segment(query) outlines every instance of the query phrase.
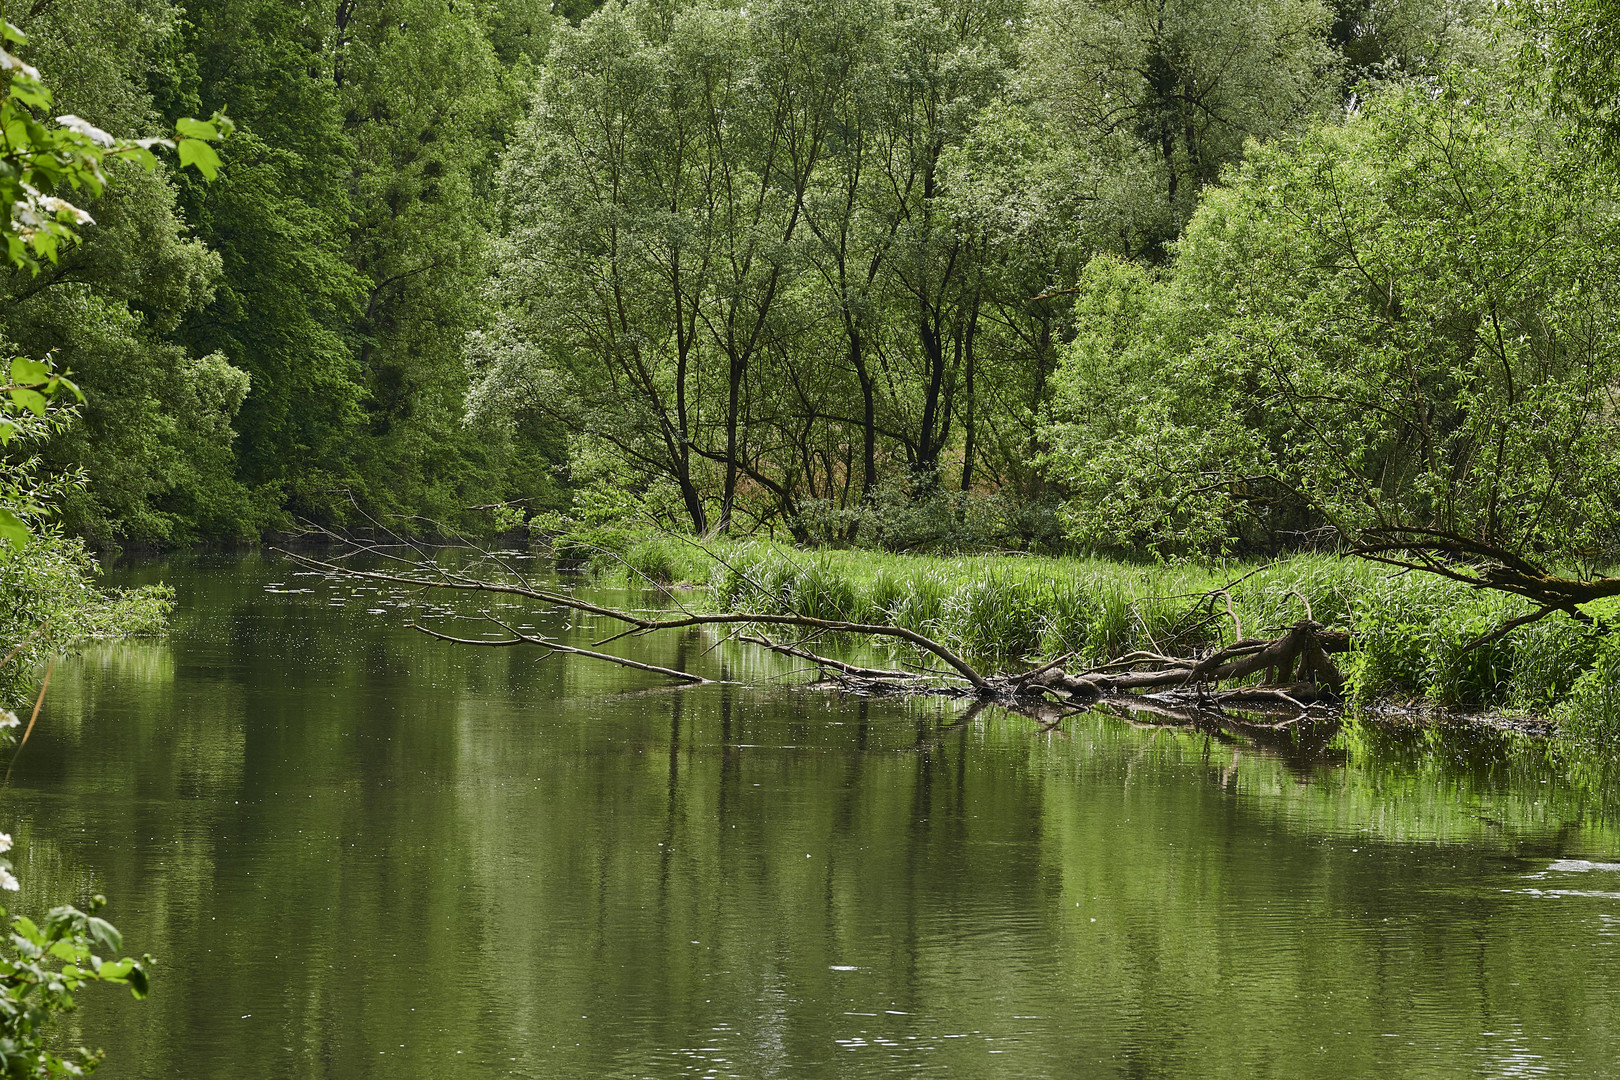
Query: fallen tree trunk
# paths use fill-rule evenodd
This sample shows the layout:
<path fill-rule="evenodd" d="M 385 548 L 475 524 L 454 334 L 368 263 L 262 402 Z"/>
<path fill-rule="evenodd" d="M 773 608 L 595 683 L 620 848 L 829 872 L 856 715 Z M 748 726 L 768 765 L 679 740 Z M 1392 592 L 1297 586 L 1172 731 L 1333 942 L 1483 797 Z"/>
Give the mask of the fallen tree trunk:
<path fill-rule="evenodd" d="M 1130 657 L 1071 676 L 1054 667 L 1031 680 L 1037 684 L 1074 693 L 1102 694 L 1132 690 L 1177 688 L 1243 680 L 1263 672 L 1265 687 L 1289 686 L 1313 701 L 1339 697 L 1344 687 L 1344 677 L 1329 656 L 1349 649 L 1350 638 L 1347 632 L 1329 630 L 1312 620 L 1301 620 L 1276 639 L 1244 639 L 1196 661 L 1157 656 L 1131 661 L 1131 667 L 1148 663 L 1147 670 L 1115 670 Z"/>
<path fill-rule="evenodd" d="M 1495 591 L 1524 598 L 1538 606 L 1533 611 L 1507 621 L 1468 644 L 1470 649 L 1495 641 L 1511 631 L 1560 612 L 1582 623 L 1591 624 L 1594 618 L 1580 606 L 1620 595 L 1620 576 L 1573 578 L 1557 574 L 1527 556 L 1481 539 L 1456 532 L 1412 526 L 1391 526 L 1367 531 L 1351 553 L 1367 560 L 1408 570 L 1423 571 L 1485 591 Z"/>
<path fill-rule="evenodd" d="M 490 647 L 530 645 L 546 651 L 607 662 L 693 685 L 712 681 L 693 672 L 650 664 L 602 651 L 603 647 L 626 637 L 704 627 L 733 627 L 732 640 L 808 662 L 820 671 L 823 683 L 856 692 L 948 695 L 1001 704 L 1046 719 L 1055 706 L 1059 717 L 1105 700 L 1134 700 L 1174 714 L 1217 712 L 1227 704 L 1293 711 L 1295 723 L 1316 707 L 1339 700 L 1346 681 L 1332 657 L 1350 649 L 1350 634 L 1328 629 L 1308 616 L 1271 638 L 1245 637 L 1234 614 L 1235 643 L 1192 658 L 1137 651 L 1091 668 L 1067 670 L 1072 656 L 1059 656 L 1018 674 L 982 674 L 947 645 L 906 627 L 821 618 L 780 611 L 695 612 L 680 605 L 678 614 L 653 615 L 590 603 L 558 588 L 538 587 L 513 571 L 507 580 L 491 581 L 426 560 L 406 561 L 401 573 L 362 569 L 297 553 L 281 552 L 304 566 L 333 575 L 418 588 L 521 598 L 619 623 L 623 628 L 581 648 L 540 633 L 523 631 L 487 612 L 483 618 L 505 635 L 497 638 L 459 637 L 413 621 L 411 628 L 449 643 Z M 814 652 L 807 646 L 830 634 L 901 641 L 945 665 L 921 670 L 871 668 Z M 798 641 L 776 641 L 761 632 L 770 627 L 803 631 Z"/>

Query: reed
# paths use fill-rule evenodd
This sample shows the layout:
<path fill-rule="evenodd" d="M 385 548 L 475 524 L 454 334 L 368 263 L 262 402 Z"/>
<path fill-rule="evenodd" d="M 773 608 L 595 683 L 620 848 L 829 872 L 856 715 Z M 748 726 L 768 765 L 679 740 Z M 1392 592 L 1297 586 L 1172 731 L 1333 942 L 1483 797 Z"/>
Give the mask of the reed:
<path fill-rule="evenodd" d="M 651 580 L 707 583 L 714 606 L 740 610 L 790 612 L 845 621 L 891 623 L 932 636 L 991 670 L 1008 670 L 1066 653 L 1090 663 L 1140 650 L 1183 655 L 1232 642 L 1240 627 L 1245 636 L 1270 635 L 1308 615 L 1328 627 L 1354 630 L 1356 643 L 1346 663 L 1350 697 L 1357 702 L 1384 700 L 1542 712 L 1556 708 L 1583 685 L 1584 716 L 1602 714 L 1604 697 L 1592 688 L 1600 636 L 1562 617 L 1518 629 L 1485 646 L 1468 646 L 1482 635 L 1528 608 L 1516 598 L 1476 590 L 1429 575 L 1397 574 L 1374 564 L 1325 554 L 1301 554 L 1266 563 L 1130 563 L 1103 559 L 993 555 L 938 557 L 851 550 L 804 550 L 767 542 L 725 542 L 706 551 L 673 537 L 639 540 L 625 560 Z"/>

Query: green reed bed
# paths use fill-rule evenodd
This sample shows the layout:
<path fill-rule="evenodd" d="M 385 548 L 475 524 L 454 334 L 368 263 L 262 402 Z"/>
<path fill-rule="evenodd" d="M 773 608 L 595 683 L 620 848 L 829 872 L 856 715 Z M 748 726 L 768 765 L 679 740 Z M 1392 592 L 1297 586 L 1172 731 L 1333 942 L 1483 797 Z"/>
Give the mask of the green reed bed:
<path fill-rule="evenodd" d="M 1051 558 L 1010 555 L 914 556 L 855 550 L 805 550 L 764 542 L 723 543 L 707 551 L 677 537 L 640 538 L 602 568 L 629 581 L 706 585 L 711 607 L 758 611 L 790 611 L 828 619 L 891 623 L 930 635 L 990 670 L 1007 670 L 1068 653 L 1085 665 L 1140 650 L 1188 656 L 1234 640 L 1234 614 L 1246 637 L 1270 635 L 1308 615 L 1326 626 L 1354 631 L 1355 645 L 1345 663 L 1352 699 L 1557 713 L 1572 730 L 1620 732 L 1620 646 L 1560 615 L 1516 630 L 1486 644 L 1469 646 L 1498 625 L 1529 610 L 1524 602 L 1425 574 L 1403 573 L 1352 558 L 1306 553 L 1268 563 L 1136 564 L 1093 558 Z"/>

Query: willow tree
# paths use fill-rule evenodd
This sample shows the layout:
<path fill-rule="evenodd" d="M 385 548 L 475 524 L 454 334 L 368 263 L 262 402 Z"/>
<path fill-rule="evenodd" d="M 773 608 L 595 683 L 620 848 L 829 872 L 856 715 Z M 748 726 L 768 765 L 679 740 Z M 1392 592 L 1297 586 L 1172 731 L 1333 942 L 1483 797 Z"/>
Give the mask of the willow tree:
<path fill-rule="evenodd" d="M 492 296 L 502 316 L 472 347 L 483 389 L 477 404 L 510 412 L 535 411 L 561 421 L 645 473 L 672 481 L 693 527 L 703 532 L 711 523 L 704 473 L 719 473 L 716 526 L 728 526 L 744 478 L 771 492 L 791 515 L 793 494 L 749 448 L 750 374 L 769 350 L 775 321 L 802 269 L 795 249 L 808 189 L 822 160 L 836 101 L 849 68 L 844 44 L 863 29 L 847 7 L 781 0 L 743 11 L 724 5 L 635 3 L 604 9 L 560 37 L 531 118 L 509 156 L 503 180 L 505 223 Z"/>
<path fill-rule="evenodd" d="M 1554 112 L 1612 161 L 1620 156 L 1620 5 L 1611 0 L 1538 0 L 1513 7 L 1519 29 L 1524 33 L 1521 60 L 1525 72 L 1545 89 Z"/>
<path fill-rule="evenodd" d="M 1075 143 L 1109 162 L 1113 242 L 1124 255 L 1159 257 L 1192 215 L 1200 189 L 1241 156 L 1245 142 L 1296 130 L 1324 114 L 1337 92 L 1336 59 L 1325 38 L 1333 16 L 1323 0 L 1268 0 L 1240 6 L 1209 0 L 1056 0 L 1038 5 L 1024 78 L 1069 129 Z"/>
<path fill-rule="evenodd" d="M 1392 92 L 1345 126 L 1318 128 L 1293 147 L 1255 147 L 1228 187 L 1210 190 L 1180 243 L 1167 278 L 1098 269 L 1088 304 L 1120 316 L 1111 329 L 1084 337 L 1067 359 L 1069 415 L 1052 429 L 1056 462 L 1075 487 L 1074 520 L 1079 533 L 1096 541 L 1108 524 L 1134 519 L 1158 544 L 1223 546 L 1278 528 L 1323 526 L 1365 555 L 1527 597 L 1529 619 L 1620 593 L 1620 579 L 1594 576 L 1620 554 L 1620 336 L 1613 296 L 1617 226 L 1612 177 L 1592 171 L 1578 189 L 1556 182 L 1557 163 L 1529 117 L 1461 90 Z M 1112 417 L 1087 406 L 1096 400 L 1114 404 Z"/>

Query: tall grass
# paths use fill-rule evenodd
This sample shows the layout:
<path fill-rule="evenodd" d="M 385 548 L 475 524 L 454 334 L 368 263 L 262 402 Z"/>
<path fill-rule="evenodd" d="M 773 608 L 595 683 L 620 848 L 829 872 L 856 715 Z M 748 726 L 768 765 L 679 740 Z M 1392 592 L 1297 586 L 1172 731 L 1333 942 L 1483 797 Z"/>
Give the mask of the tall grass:
<path fill-rule="evenodd" d="M 1206 595 L 1255 568 L 1232 565 L 1131 565 L 1107 560 L 1010 556 L 929 557 L 856 551 L 805 552 L 773 544 L 732 544 L 720 551 L 709 575 L 716 605 L 743 610 L 776 610 L 861 621 L 888 621 L 935 637 L 982 662 L 1015 665 L 1038 657 L 1072 654 L 1084 660 L 1100 660 L 1138 649 L 1186 653 L 1232 641 L 1236 627 L 1223 599 Z M 1230 589 L 1233 609 L 1246 635 L 1262 634 L 1293 623 L 1309 612 L 1318 620 L 1341 625 L 1375 575 L 1362 565 L 1321 556 L 1303 556 L 1261 569 Z"/>
<path fill-rule="evenodd" d="M 1558 709 L 1573 727 L 1620 729 L 1620 648 L 1607 651 L 1613 671 L 1599 678 L 1599 635 L 1561 616 L 1516 630 L 1482 646 L 1473 644 L 1496 626 L 1530 609 L 1524 601 L 1423 574 L 1398 574 L 1376 564 L 1328 555 L 1303 554 L 1265 564 L 1133 564 L 1099 559 L 1020 556 L 924 556 L 837 550 L 806 551 L 764 542 L 730 542 L 704 550 L 673 537 L 636 540 L 614 564 L 629 580 L 708 584 L 713 607 L 750 611 L 793 612 L 829 619 L 896 624 L 934 637 L 982 667 L 1007 670 L 1066 653 L 1087 664 L 1141 650 L 1189 656 L 1231 643 L 1240 625 L 1244 637 L 1268 636 L 1308 615 L 1328 627 L 1355 631 L 1355 646 L 1343 663 L 1353 701 L 1397 700 L 1447 706 L 1502 707 L 1538 713 Z"/>
<path fill-rule="evenodd" d="M 1574 737 L 1612 747 L 1620 740 L 1620 637 L 1610 636 L 1596 651 L 1593 665 L 1576 679 L 1565 701 L 1561 702 L 1555 714 L 1562 729 Z"/>

